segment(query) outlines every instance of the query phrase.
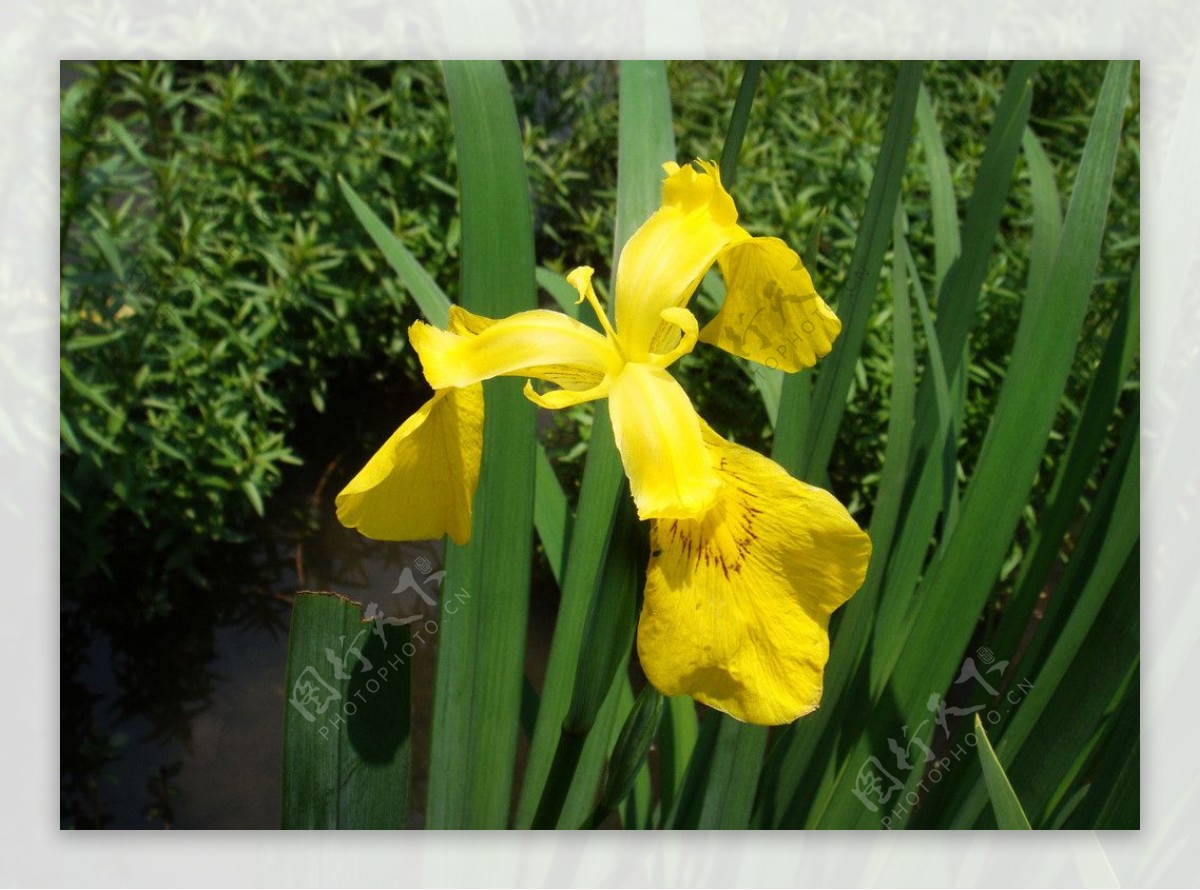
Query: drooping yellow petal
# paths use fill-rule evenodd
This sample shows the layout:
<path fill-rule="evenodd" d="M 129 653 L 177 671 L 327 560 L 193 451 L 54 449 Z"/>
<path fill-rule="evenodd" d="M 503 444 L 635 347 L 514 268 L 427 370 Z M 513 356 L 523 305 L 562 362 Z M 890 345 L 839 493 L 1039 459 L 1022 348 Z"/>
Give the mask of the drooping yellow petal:
<path fill-rule="evenodd" d="M 712 505 L 720 484 L 702 437 L 701 422 L 685 392 L 666 370 L 643 363 L 629 363 L 613 382 L 609 393 L 611 421 L 615 438 L 641 519 L 661 517 L 694 517 L 702 514 Z"/>
<path fill-rule="evenodd" d="M 426 378 L 435 390 L 465 386 L 498 376 L 524 376 L 547 380 L 571 390 L 593 389 L 607 376 L 613 376 L 620 369 L 620 356 L 607 338 L 585 325 L 561 313 L 533 309 L 497 321 L 461 312 L 452 317 L 452 331 L 444 331 L 422 322 L 415 322 L 409 330 L 410 341 L 420 357 Z"/>
<path fill-rule="evenodd" d="M 727 292 L 721 311 L 701 331 L 700 340 L 717 346 L 736 355 L 789 372 L 813 366 L 819 358 L 827 354 L 841 329 L 841 323 L 817 293 L 800 257 L 778 238 L 754 238 L 729 246 L 717 258 L 726 282 Z"/>
<path fill-rule="evenodd" d="M 395 541 L 436 539 L 447 533 L 458 544 L 466 544 L 471 534 L 472 502 L 479 476 L 484 404 L 481 384 L 476 384 L 463 388 L 442 390 L 405 421 L 336 498 L 338 521 L 372 539 Z"/>
<path fill-rule="evenodd" d="M 535 366 L 524 369 L 523 374 L 552 382 L 563 388 L 543 394 L 536 392 L 528 380 L 524 391 L 527 398 L 543 408 L 557 409 L 607 396 L 607 377 L 580 365 L 561 364 L 557 365 Z M 453 304 L 450 308 L 449 329 L 452 333 L 466 335 L 478 334 L 495 324 L 497 320 L 471 313 L 459 306 Z"/>
<path fill-rule="evenodd" d="M 742 721 L 763 725 L 782 725 L 814 710 L 820 703 L 829 648 L 827 629 L 830 614 L 862 585 L 870 554 L 870 541 L 832 494 L 795 480 L 770 459 L 721 439 L 706 427 L 705 437 L 724 485 L 713 508 L 699 520 L 655 520 L 651 526 L 651 557 L 638 633 L 638 652 L 645 675 L 665 695 L 687 694 Z"/>
<path fill-rule="evenodd" d="M 632 361 L 644 361 L 650 352 L 663 353 L 670 351 L 680 339 L 679 328 L 663 322 L 662 310 L 687 304 L 698 283 L 725 246 L 750 236 L 737 225 L 737 212 L 731 197 L 721 185 L 717 165 L 699 161 L 700 171 L 692 166 L 663 165 L 668 174 L 663 184 L 663 205 L 629 238 L 620 255 L 616 286 L 616 327 Z"/>

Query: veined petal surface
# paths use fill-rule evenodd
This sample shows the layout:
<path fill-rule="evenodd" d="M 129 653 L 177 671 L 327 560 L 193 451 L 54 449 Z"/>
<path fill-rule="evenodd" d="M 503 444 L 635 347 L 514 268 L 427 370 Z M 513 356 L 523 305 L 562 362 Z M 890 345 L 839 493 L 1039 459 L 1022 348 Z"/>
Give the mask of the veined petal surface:
<path fill-rule="evenodd" d="M 824 668 L 829 655 L 828 624 L 830 615 L 862 586 L 871 550 L 870 541 L 839 502 L 827 492 L 794 479 L 773 461 L 748 449 L 726 442 L 706 427 L 704 437 L 723 485 L 715 505 L 699 519 L 654 520 L 651 527 L 651 557 L 638 633 L 639 658 L 648 679 L 666 695 L 686 694 L 741 721 L 764 725 L 786 724 L 818 708 L 822 696 Z"/>

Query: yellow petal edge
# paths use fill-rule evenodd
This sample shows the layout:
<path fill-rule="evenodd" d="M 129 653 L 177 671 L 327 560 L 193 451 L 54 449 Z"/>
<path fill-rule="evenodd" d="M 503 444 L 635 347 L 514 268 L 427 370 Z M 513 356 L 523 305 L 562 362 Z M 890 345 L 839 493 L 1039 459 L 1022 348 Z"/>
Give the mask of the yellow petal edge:
<path fill-rule="evenodd" d="M 653 685 L 666 695 L 686 694 L 743 722 L 765 725 L 786 724 L 818 708 L 822 696 L 824 669 L 829 656 L 828 623 L 830 615 L 860 588 L 872 550 L 869 539 L 832 494 L 794 479 L 770 459 L 720 438 L 706 426 L 703 435 L 723 484 L 715 505 L 700 520 L 655 520 L 651 526 L 651 557 L 638 633 L 638 651 L 643 670 Z"/>
<path fill-rule="evenodd" d="M 457 544 L 467 544 L 471 535 L 472 502 L 479 476 L 484 408 L 482 385 L 476 384 L 459 389 L 439 390 L 393 434 L 335 499 L 338 521 L 372 539 L 394 541 L 437 539 L 447 533 Z"/>

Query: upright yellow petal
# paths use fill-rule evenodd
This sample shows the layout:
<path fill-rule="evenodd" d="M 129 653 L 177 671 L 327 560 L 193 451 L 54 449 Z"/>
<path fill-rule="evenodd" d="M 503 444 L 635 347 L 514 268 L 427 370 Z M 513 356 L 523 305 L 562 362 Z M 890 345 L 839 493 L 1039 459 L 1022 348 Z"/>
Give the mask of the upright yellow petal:
<path fill-rule="evenodd" d="M 461 311 L 452 317 L 452 330 L 444 331 L 423 322 L 415 322 L 410 329 L 410 341 L 420 357 L 426 378 L 435 390 L 465 386 L 498 376 L 522 376 L 548 380 L 568 389 L 579 391 L 594 389 L 608 376 L 613 376 L 620 369 L 621 359 L 611 342 L 600 333 L 561 313 L 534 309 L 495 321 Z"/>
<path fill-rule="evenodd" d="M 464 388 L 440 390 L 398 429 L 336 498 L 338 521 L 372 539 L 397 541 L 435 539 L 447 533 L 458 544 L 466 544 L 471 534 L 472 502 L 479 476 L 484 404 L 481 384 L 475 384 Z"/>
<path fill-rule="evenodd" d="M 645 675 L 665 695 L 687 694 L 742 721 L 763 725 L 782 725 L 814 710 L 820 703 L 829 648 L 828 617 L 862 585 L 870 554 L 870 541 L 836 499 L 827 492 L 795 480 L 774 462 L 748 449 L 724 441 L 706 428 L 704 435 L 724 485 L 714 506 L 697 520 L 655 520 L 651 526 L 651 553 L 644 602 L 638 630 L 638 652 Z"/>
<path fill-rule="evenodd" d="M 700 339 L 741 357 L 790 372 L 813 366 L 819 358 L 827 354 L 841 329 L 841 323 L 817 293 L 800 257 L 778 238 L 753 238 L 728 247 L 717 257 L 728 289 L 721 311 L 701 331 Z"/>
<path fill-rule="evenodd" d="M 723 249 L 732 242 L 750 237 L 737 223 L 737 212 L 732 199 L 721 184 L 716 165 L 699 161 L 700 171 L 692 166 L 665 165 L 668 175 L 663 184 L 663 205 L 638 229 L 622 249 L 618 267 L 616 287 L 616 327 L 632 361 L 644 361 L 651 352 L 664 353 L 671 350 L 681 337 L 678 328 L 662 321 L 662 310 L 687 304 L 698 283 Z"/>
<path fill-rule="evenodd" d="M 685 392 L 666 370 L 643 363 L 629 363 L 613 383 L 609 393 L 611 420 L 615 438 L 641 519 L 661 517 L 691 517 L 702 515 L 712 504 L 720 484 L 702 437 L 701 422 Z"/>

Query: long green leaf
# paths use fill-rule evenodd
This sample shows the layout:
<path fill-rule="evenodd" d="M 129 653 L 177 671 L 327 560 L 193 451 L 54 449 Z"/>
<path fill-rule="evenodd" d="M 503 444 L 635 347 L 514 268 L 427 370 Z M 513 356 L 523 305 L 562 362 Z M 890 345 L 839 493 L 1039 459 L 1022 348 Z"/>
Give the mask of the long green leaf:
<path fill-rule="evenodd" d="M 1046 504 L 1022 565 L 1015 590 L 995 639 L 994 648 L 1001 652 L 1015 652 L 1041 596 L 1072 522 L 1077 516 L 1084 489 L 1092 475 L 1123 385 L 1129 374 L 1139 342 L 1139 275 L 1136 267 L 1132 273 L 1128 300 L 1122 306 L 1106 343 L 1100 364 L 1092 380 L 1077 423 L 1047 498 Z"/>
<path fill-rule="evenodd" d="M 941 559 L 936 561 L 922 583 L 917 602 L 918 611 L 896 667 L 871 711 L 873 730 L 861 736 L 849 752 L 846 768 L 818 818 L 826 825 L 880 825 L 879 819 L 851 793 L 860 767 L 872 754 L 872 739 L 886 738 L 902 726 L 917 727 L 927 718 L 930 692 L 948 688 L 1001 566 L 1047 440 L 1078 342 L 1101 244 L 1131 67 L 1130 63 L 1113 63 L 1109 68 L 1089 134 L 1056 259 L 1045 294 L 1054 294 L 1053 301 L 1038 294 L 1028 295 L 993 422 L 964 500 L 961 517 Z M 920 779 L 921 770 L 911 771 L 909 788 Z"/>
<path fill-rule="evenodd" d="M 1032 100 L 1030 82 L 1038 63 L 1016 62 L 1010 70 L 986 144 L 974 190 L 967 206 L 961 238 L 963 252 L 948 272 L 937 299 L 938 340 L 947 380 L 953 380 L 956 390 L 961 381 L 967 336 L 972 324 L 1001 219 Z M 874 554 L 873 559 L 886 559 L 885 570 L 877 576 L 884 600 L 897 597 L 908 604 L 921 573 L 939 512 L 945 503 L 945 455 L 935 450 L 937 404 L 934 380 L 927 374 L 919 386 L 905 506 L 897 540 L 888 554 Z M 897 626 L 877 624 L 874 637 L 887 645 L 896 638 Z M 872 677 L 872 688 L 877 692 L 883 677 L 876 671 Z"/>
<path fill-rule="evenodd" d="M 566 568 L 567 542 L 570 538 L 572 521 L 568 502 L 545 451 L 539 444 L 537 455 L 535 490 L 535 524 L 549 565 L 556 581 L 561 586 L 564 580 Z"/>
<path fill-rule="evenodd" d="M 974 731 L 977 738 L 977 749 L 983 773 L 996 817 L 998 827 L 1005 830 L 1031 830 L 1031 825 L 997 757 L 978 714 L 974 718 Z"/>
<path fill-rule="evenodd" d="M 932 214 L 935 255 L 935 284 L 939 291 L 951 266 L 961 253 L 961 241 L 957 207 L 949 162 L 927 89 L 922 85 L 916 112 L 919 138 L 925 158 L 930 184 L 930 202 Z"/>
<path fill-rule="evenodd" d="M 600 403 L 596 408 L 575 525 L 571 537 L 566 574 L 537 722 L 523 781 L 516 822 L 519 828 L 532 824 L 558 749 L 561 728 L 568 713 L 589 606 L 596 594 L 620 499 L 625 496 L 622 465 L 613 438 L 606 405 Z M 660 62 L 626 62 L 621 64 L 617 213 L 615 241 L 614 273 L 622 245 L 658 206 L 662 163 L 675 157 L 665 66 Z M 559 824 L 579 811 L 575 801 L 593 794 L 603 756 L 607 753 L 607 735 L 615 693 L 610 692 L 588 739 L 578 752 L 575 780 L 563 806 Z M 591 811 L 591 800 L 575 825 Z M 602 729 L 606 735 L 601 741 L 593 741 Z"/>
<path fill-rule="evenodd" d="M 1062 224 L 1062 207 L 1054 169 L 1040 141 L 1031 129 L 1027 128 L 1022 138 L 1022 148 L 1030 176 L 1030 188 L 1033 211 L 1033 230 L 1031 235 L 1027 289 L 1031 291 L 1044 288 L 1058 247 Z"/>
<path fill-rule="evenodd" d="M 723 184 L 727 189 L 731 189 L 736 178 L 737 165 L 763 63 L 762 61 L 751 61 L 746 64 L 724 143 L 719 167 Z"/>
<path fill-rule="evenodd" d="M 1045 636 L 1053 644 L 1041 664 L 1022 661 L 1014 666 L 1019 700 L 997 741 L 997 753 L 1033 813 L 1045 811 L 1059 782 L 1091 736 L 1139 653 L 1138 612 L 1139 465 L 1138 415 L 1127 417 L 1122 442 L 1110 468 L 1080 542 L 1057 593 L 1074 604 L 1060 631 Z M 984 808 L 980 790 L 975 786 L 964 804 L 954 806 L 956 826 L 966 827 L 974 823 Z"/>
<path fill-rule="evenodd" d="M 430 827 L 503 827 L 507 824 L 518 740 L 532 548 L 535 471 L 535 408 L 522 396 L 520 380 L 502 379 L 485 383 L 486 407 L 480 480 L 474 503 L 472 542 L 467 546 L 447 545 L 432 732 L 427 823 Z M 500 318 L 536 305 L 531 207 L 515 107 L 502 66 L 497 62 L 452 62 L 444 65 L 458 156 L 463 238 L 462 294 L 467 310 Z M 472 599 L 457 605 L 454 594 L 462 590 Z"/>
<path fill-rule="evenodd" d="M 658 774 L 659 784 L 660 823 L 664 825 L 675 804 L 676 799 L 683 785 L 684 777 L 695 748 L 699 730 L 695 701 L 686 696 L 676 696 L 668 699 L 667 709 L 659 739 L 660 757 Z"/>
<path fill-rule="evenodd" d="M 1089 771 L 1097 778 L 1082 787 L 1083 800 L 1064 820 L 1066 828 L 1093 828 L 1097 830 L 1122 829 L 1136 829 L 1140 827 L 1140 738 L 1141 734 L 1139 678 L 1141 670 L 1134 670 L 1127 693 L 1112 721 L 1112 726 Z"/>
<path fill-rule="evenodd" d="M 928 377 L 932 382 L 936 407 L 935 428 L 931 446 L 933 454 L 942 454 L 942 471 L 940 479 L 936 479 L 945 518 L 943 525 L 943 542 L 950 541 L 958 509 L 957 494 L 954 483 L 957 462 L 955 410 L 959 394 L 952 394 L 950 383 L 946 378 L 945 361 L 941 354 L 932 313 L 907 243 L 903 238 L 898 248 L 911 275 L 916 303 L 928 352 Z M 904 597 L 902 589 L 883 599 L 876 622 L 876 652 L 872 661 L 872 676 L 886 676 L 895 664 L 911 613 L 912 599 Z"/>
<path fill-rule="evenodd" d="M 837 297 L 837 308 L 843 327 L 831 353 L 823 359 L 812 400 L 813 419 L 799 477 L 817 484 L 823 479 L 844 410 L 855 364 L 860 353 L 886 249 L 891 237 L 891 226 L 900 191 L 920 85 L 922 65 L 916 62 L 903 62 L 900 67 L 892 104 L 861 225 L 844 287 Z M 785 382 L 781 413 L 788 402 L 789 391 L 798 385 Z M 775 458 L 789 459 L 785 452 Z"/>
<path fill-rule="evenodd" d="M 786 820 L 794 825 L 808 803 L 804 776 L 814 756 L 823 751 L 832 756 L 832 741 L 822 734 L 837 725 L 846 687 L 854 673 L 873 624 L 879 589 L 870 577 L 844 610 L 833 642 L 825 680 L 825 707 L 788 728 L 773 746 L 762 778 L 756 824 L 771 828 Z M 855 306 L 870 303 L 888 237 L 893 236 L 901 182 L 920 83 L 920 66 L 901 68 L 884 137 L 851 266 L 854 271 L 848 289 Z M 809 375 L 799 374 L 785 378 L 772 455 L 790 473 L 814 482 L 817 463 L 805 462 L 803 447 L 809 436 Z M 897 360 L 911 362 L 901 381 L 901 366 L 893 376 L 893 421 L 889 422 L 888 447 L 891 460 L 907 458 L 912 413 L 910 393 L 906 387 L 912 378 L 911 353 L 911 316 L 907 302 L 907 286 L 896 291 L 905 300 L 899 335 L 907 338 L 909 350 Z M 900 506 L 898 486 L 904 481 L 894 463 L 884 468 L 890 494 L 875 508 L 879 529 L 887 539 Z M 874 552 L 869 572 L 881 573 L 888 547 L 879 545 L 874 524 L 871 530 Z M 820 422 L 837 424 L 841 409 L 823 415 Z M 861 346 L 861 339 L 852 356 L 842 359 L 850 370 Z M 868 242 L 883 239 L 883 248 Z M 895 317 L 900 319 L 901 309 L 897 307 Z"/>
<path fill-rule="evenodd" d="M 631 649 L 636 618 L 637 598 L 647 557 L 632 501 L 624 484 L 618 484 L 618 508 L 604 562 L 588 604 L 583 634 L 580 642 L 568 711 L 562 723 L 561 734 L 549 777 L 532 824 L 533 828 L 552 828 L 558 824 L 589 734 L 616 679 L 623 677 Z"/>
<path fill-rule="evenodd" d="M 700 806 L 696 826 L 701 829 L 738 829 L 748 825 L 756 797 L 756 791 L 766 749 L 768 734 L 766 727 L 743 724 L 724 714 L 714 716 L 718 718 L 717 739 L 707 773 L 703 801 Z"/>
<path fill-rule="evenodd" d="M 722 714 L 707 708 L 703 719 L 699 721 L 697 737 L 677 794 L 670 809 L 663 818 L 663 826 L 678 829 L 697 828 L 704 805 L 708 784 L 707 780 L 720 731 Z"/>
<path fill-rule="evenodd" d="M 407 824 L 411 745 L 409 712 L 411 643 L 408 627 L 363 622 L 363 606 L 336 595 L 304 592 L 296 598 L 289 635 L 283 761 L 282 827 L 289 829 L 337 828 L 358 829 L 404 828 Z"/>
<path fill-rule="evenodd" d="M 448 326 L 450 300 L 401 241 L 358 195 L 346 180 L 339 176 L 338 184 L 353 212 L 399 277 L 401 282 L 409 291 L 429 323 L 444 329 Z"/>

